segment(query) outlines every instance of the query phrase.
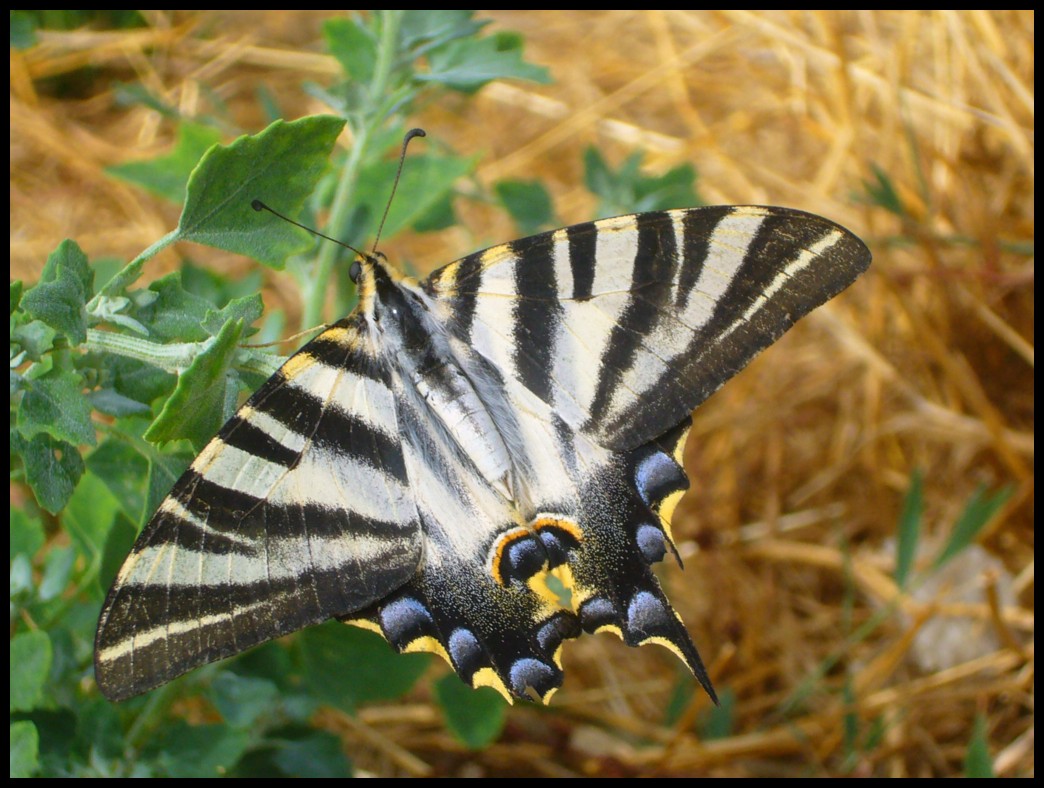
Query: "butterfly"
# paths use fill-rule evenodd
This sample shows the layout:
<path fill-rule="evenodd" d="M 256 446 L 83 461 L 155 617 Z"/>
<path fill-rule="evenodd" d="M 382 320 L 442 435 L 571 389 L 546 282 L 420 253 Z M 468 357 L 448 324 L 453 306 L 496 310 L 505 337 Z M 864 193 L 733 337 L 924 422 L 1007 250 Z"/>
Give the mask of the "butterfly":
<path fill-rule="evenodd" d="M 688 483 L 681 459 L 692 410 L 807 313 L 845 289 L 870 265 L 870 252 L 854 234 L 823 218 L 783 207 L 724 206 L 649 212 L 579 224 L 492 247 L 440 268 L 422 282 L 401 275 L 380 255 L 362 255 L 350 268 L 359 293 L 358 308 L 304 346 L 249 398 L 185 471 L 137 539 L 104 602 L 96 636 L 95 675 L 103 695 L 117 701 L 156 687 L 190 670 L 330 618 L 376 630 L 398 650 L 437 652 L 470 686 L 491 686 L 508 698 L 548 699 L 562 683 L 561 645 L 584 632 L 611 631 L 633 646 L 656 642 L 677 654 L 713 698 L 715 692 L 695 646 L 650 568 L 675 549 L 669 521 Z"/>

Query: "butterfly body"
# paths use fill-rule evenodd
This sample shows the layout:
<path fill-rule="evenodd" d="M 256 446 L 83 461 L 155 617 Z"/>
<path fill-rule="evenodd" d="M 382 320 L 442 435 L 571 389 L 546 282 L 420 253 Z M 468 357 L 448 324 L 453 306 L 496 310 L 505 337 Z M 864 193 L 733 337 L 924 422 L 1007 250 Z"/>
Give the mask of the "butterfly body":
<path fill-rule="evenodd" d="M 438 270 L 422 283 L 400 275 L 380 257 L 367 257 L 354 267 L 360 307 L 300 350 L 248 400 L 188 469 L 137 540 L 104 605 L 96 642 L 96 676 L 105 695 L 116 700 L 148 689 L 200 665 L 332 617 L 377 630 L 398 650 L 438 652 L 472 686 L 491 685 L 507 697 L 548 699 L 562 682 L 560 645 L 583 631 L 613 631 L 631 645 L 657 642 L 677 653 L 714 697 L 699 655 L 649 567 L 673 549 L 670 515 L 689 482 L 680 462 L 691 411 L 796 320 L 850 284 L 869 263 L 869 252 L 851 233 L 826 220 L 786 208 L 726 207 L 654 212 L 576 225 L 477 252 Z"/>

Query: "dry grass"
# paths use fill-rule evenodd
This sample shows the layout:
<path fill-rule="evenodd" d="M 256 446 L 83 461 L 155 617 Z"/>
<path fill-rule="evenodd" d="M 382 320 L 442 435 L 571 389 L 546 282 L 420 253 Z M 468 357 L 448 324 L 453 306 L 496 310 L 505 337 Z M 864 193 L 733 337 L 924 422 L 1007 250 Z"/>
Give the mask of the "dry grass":
<path fill-rule="evenodd" d="M 593 142 L 615 161 L 640 146 L 652 171 L 691 161 L 707 202 L 784 204 L 817 212 L 845 224 L 870 243 L 876 262 L 851 291 L 810 317 L 699 410 L 687 452 L 693 487 L 674 524 L 687 569 L 665 566 L 662 577 L 722 691 L 735 694 L 731 735 L 701 740 L 691 723 L 707 711 L 708 701 L 697 693 L 678 723 L 664 725 L 664 710 L 679 678 L 671 658 L 659 649 L 629 650 L 608 637 L 585 637 L 566 649 L 567 682 L 548 713 L 516 705 L 500 742 L 481 753 L 465 753 L 445 732 L 423 686 L 410 702 L 365 710 L 355 720 L 329 715 L 357 764 L 379 774 L 500 775 L 803 775 L 948 776 L 960 774 L 975 715 L 982 714 L 998 774 L 1033 775 L 1033 13 L 1029 12 L 494 12 L 495 25 L 524 33 L 529 60 L 550 66 L 556 84 L 496 83 L 469 100 L 448 96 L 416 118 L 435 138 L 461 152 L 482 153 L 479 178 L 538 177 L 551 187 L 563 222 L 586 219 L 593 203 L 582 185 L 581 150 Z M 105 80 L 140 81 L 189 115 L 204 109 L 207 95 L 221 97 L 243 128 L 261 126 L 254 91 L 261 82 L 298 116 L 322 110 L 299 90 L 302 80 L 328 81 L 336 69 L 317 44 L 322 15 L 300 12 L 152 16 L 148 29 L 115 33 L 51 33 L 25 57 L 11 53 L 11 275 L 32 280 L 62 237 L 76 238 L 90 256 L 133 256 L 175 224 L 176 211 L 102 175 L 102 166 L 163 151 L 171 141 L 171 124 L 149 109 L 117 107 Z M 914 596 L 900 595 L 892 579 L 897 518 L 914 469 L 925 473 L 925 539 L 941 541 L 978 485 L 1013 487 L 1013 495 L 953 573 Z M 486 208 L 464 205 L 465 229 L 409 239 L 384 250 L 430 267 L 514 232 L 507 221 Z M 37 91 L 43 79 L 87 63 L 103 75 L 82 98 L 61 100 Z M 874 163 L 887 173 L 909 211 L 904 219 L 856 199 Z M 861 738 L 855 750 L 846 745 L 845 726 L 854 719 Z M 880 739 L 864 741 L 876 724 Z"/>

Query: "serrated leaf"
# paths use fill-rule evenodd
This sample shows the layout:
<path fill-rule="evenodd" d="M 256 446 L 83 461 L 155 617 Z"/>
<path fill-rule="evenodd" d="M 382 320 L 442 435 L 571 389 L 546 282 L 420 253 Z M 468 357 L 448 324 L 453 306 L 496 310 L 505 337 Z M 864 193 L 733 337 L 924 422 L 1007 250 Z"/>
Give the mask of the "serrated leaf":
<path fill-rule="evenodd" d="M 496 195 L 515 222 L 521 235 L 526 236 L 533 234 L 552 224 L 554 218 L 551 197 L 542 183 L 536 180 L 506 180 L 498 182 L 495 186 Z"/>
<path fill-rule="evenodd" d="M 414 75 L 417 80 L 435 82 L 459 91 L 472 92 L 496 79 L 505 78 L 524 79 L 546 84 L 551 82 L 549 71 L 544 67 L 525 62 L 522 58 L 521 37 L 506 33 L 500 33 L 483 39 L 466 38 L 452 41 L 444 46 L 433 50 L 428 54 L 429 72 Z"/>
<path fill-rule="evenodd" d="M 10 640 L 10 711 L 32 711 L 42 699 L 43 691 L 51 665 L 53 653 L 50 639 L 46 633 L 40 630 L 18 633 Z"/>
<path fill-rule="evenodd" d="M 32 380 L 24 379 L 25 392 L 17 410 L 17 422 L 20 433 L 29 440 L 40 433 L 45 433 L 56 439 L 76 445 L 81 444 L 96 445 L 96 435 L 90 416 L 90 406 L 83 392 L 84 385 L 81 376 L 76 372 L 53 369 L 51 371 Z"/>
<path fill-rule="evenodd" d="M 215 128 L 183 119 L 179 124 L 175 143 L 170 154 L 143 161 L 127 162 L 106 168 L 106 172 L 122 180 L 140 187 L 152 193 L 178 204 L 184 202 L 189 176 L 207 150 L 221 141 L 221 133 Z"/>
<path fill-rule="evenodd" d="M 178 240 L 189 240 L 246 255 L 274 267 L 281 267 L 288 256 L 308 247 L 311 241 L 307 233 L 285 222 L 275 221 L 270 214 L 256 212 L 251 206 L 253 200 L 260 199 L 285 215 L 293 217 L 299 213 L 327 166 L 330 153 L 345 123 L 343 119 L 330 116 L 314 116 L 291 122 L 277 121 L 257 135 L 241 137 L 227 146 L 215 146 L 205 155 L 190 177 L 187 189 L 187 199 L 177 230 Z"/>
<path fill-rule="evenodd" d="M 228 375 L 243 328 L 242 321 L 226 323 L 209 348 L 197 356 L 188 369 L 179 376 L 178 384 L 159 415 L 149 428 L 144 437 L 151 442 L 158 443 L 187 438 L 198 451 L 209 441 L 222 425 L 228 386 Z"/>
<path fill-rule="evenodd" d="M 63 241 L 49 257 L 41 275 L 40 282 L 25 293 L 21 300 L 21 307 L 31 315 L 66 335 L 72 344 L 79 345 L 86 341 L 87 315 L 85 306 L 92 293 L 93 273 L 83 252 L 75 242 L 67 239 Z"/>
<path fill-rule="evenodd" d="M 25 469 L 25 478 L 41 507 L 53 514 L 59 512 L 66 504 L 84 470 L 84 464 L 81 456 L 74 446 L 44 434 L 38 435 L 27 441 L 15 432 L 11 434 L 11 454 L 21 458 Z"/>
<path fill-rule="evenodd" d="M 237 320 L 242 321 L 246 334 L 253 334 L 251 326 L 263 313 L 263 302 L 260 294 L 256 294 L 233 299 L 221 309 L 209 311 L 203 320 L 203 327 L 211 335 L 219 333 L 222 327 L 228 322 Z"/>
<path fill-rule="evenodd" d="M 447 727 L 460 742 L 472 749 L 480 749 L 489 745 L 499 737 L 505 724 L 507 704 L 498 692 L 488 687 L 473 689 L 467 686 L 454 674 L 448 674 L 434 684 L 435 695 L 443 714 Z"/>

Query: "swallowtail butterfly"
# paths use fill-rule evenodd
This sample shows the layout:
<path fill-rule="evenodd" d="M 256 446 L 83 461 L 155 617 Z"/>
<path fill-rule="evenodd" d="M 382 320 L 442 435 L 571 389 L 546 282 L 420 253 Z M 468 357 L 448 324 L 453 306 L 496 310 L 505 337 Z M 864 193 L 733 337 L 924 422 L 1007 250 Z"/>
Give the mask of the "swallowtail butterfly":
<path fill-rule="evenodd" d="M 704 207 L 622 216 L 558 229 L 471 254 L 419 281 L 398 274 L 381 256 L 365 255 L 351 267 L 359 292 L 358 309 L 307 344 L 252 395 L 188 468 L 138 538 L 104 602 L 96 637 L 95 678 L 106 697 L 118 701 L 158 686 L 196 667 L 333 617 L 377 631 L 400 651 L 435 651 L 471 686 L 489 685 L 507 697 L 548 699 L 563 681 L 560 646 L 583 632 L 612 631 L 631 646 L 657 642 L 677 654 L 714 698 L 700 655 L 649 567 L 673 550 L 670 517 L 688 482 L 680 460 L 692 410 L 803 316 L 849 286 L 869 265 L 870 253 L 854 234 L 816 215 L 775 207 Z"/>

